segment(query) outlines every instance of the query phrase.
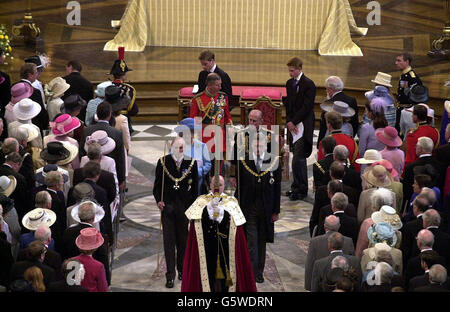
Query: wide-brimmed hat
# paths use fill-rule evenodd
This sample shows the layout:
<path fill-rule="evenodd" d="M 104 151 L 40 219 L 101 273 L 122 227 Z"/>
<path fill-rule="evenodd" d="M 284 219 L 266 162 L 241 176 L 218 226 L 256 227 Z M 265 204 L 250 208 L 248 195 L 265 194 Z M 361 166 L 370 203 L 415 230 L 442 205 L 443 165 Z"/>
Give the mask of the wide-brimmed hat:
<path fill-rule="evenodd" d="M 81 109 L 87 106 L 86 102 L 81 96 L 77 94 L 73 94 L 64 99 L 64 103 L 61 107 L 61 111 L 68 114 Z"/>
<path fill-rule="evenodd" d="M 450 113 L 450 100 L 446 100 L 444 103 L 445 110 L 449 113 Z"/>
<path fill-rule="evenodd" d="M 105 96 L 105 91 L 107 87 L 112 85 L 113 83 L 110 81 L 106 81 L 97 85 L 96 90 L 94 91 L 97 97 L 101 97 L 104 98 Z"/>
<path fill-rule="evenodd" d="M 51 210 L 43 208 L 37 208 L 33 210 L 32 210 L 26 214 L 25 215 L 22 220 L 22 223 L 24 227 L 32 231 L 33 231 L 37 230 L 40 226 L 44 225 L 49 227 L 55 223 L 56 219 L 56 213 Z"/>
<path fill-rule="evenodd" d="M 28 135 L 27 142 L 30 142 L 36 139 L 40 134 L 38 129 L 35 125 L 31 124 L 23 124 L 18 127 L 19 128 L 24 129 L 27 131 Z"/>
<path fill-rule="evenodd" d="M 405 89 L 405 95 L 408 96 L 409 102 L 412 104 L 425 103 L 429 101 L 428 89 L 426 86 L 422 85 L 414 84 L 414 85 Z"/>
<path fill-rule="evenodd" d="M 359 158 L 355 160 L 356 163 L 361 164 L 371 164 L 377 161 L 382 159 L 382 156 L 380 152 L 376 150 L 372 149 L 369 149 L 365 151 L 364 156 L 363 158 Z"/>
<path fill-rule="evenodd" d="M 397 176 L 398 177 L 399 172 L 395 169 L 390 161 L 385 159 L 380 159 L 382 160 L 377 161 L 370 165 L 373 166 L 380 165 L 387 169 L 387 170 L 391 175 L 394 180 Z"/>
<path fill-rule="evenodd" d="M 85 182 L 81 182 L 74 186 L 72 194 L 73 198 L 78 202 L 83 200 L 86 199 L 86 200 L 91 199 L 91 200 L 95 198 L 95 192 L 91 185 Z"/>
<path fill-rule="evenodd" d="M 354 115 L 356 111 L 352 108 L 350 108 L 348 104 L 344 102 L 340 101 L 333 101 L 335 102 L 329 101 L 325 101 L 324 103 L 320 104 L 321 109 L 327 112 L 334 111 L 334 112 L 338 112 L 343 117 L 350 117 Z"/>
<path fill-rule="evenodd" d="M 61 142 L 65 148 L 69 151 L 69 153 L 68 157 L 57 162 L 57 165 L 65 165 L 71 163 L 78 155 L 78 147 L 71 143 L 67 141 L 61 141 Z"/>
<path fill-rule="evenodd" d="M 41 151 L 40 155 L 42 159 L 48 162 L 53 162 L 63 160 L 67 158 L 70 154 L 69 150 L 66 149 L 62 142 L 49 142 L 46 147 Z"/>
<path fill-rule="evenodd" d="M 420 103 L 415 105 L 422 105 L 426 107 L 427 111 L 427 117 L 432 118 L 434 118 L 434 110 L 430 108 L 427 104 L 423 103 Z M 404 109 L 409 112 L 413 112 L 414 108 L 414 106 Z"/>
<path fill-rule="evenodd" d="M 34 90 L 34 89 L 29 83 L 25 82 L 21 82 L 14 84 L 11 88 L 11 104 L 15 104 L 23 99 L 28 98 L 33 94 Z"/>
<path fill-rule="evenodd" d="M 112 111 L 118 111 L 127 108 L 131 101 L 130 97 L 129 96 L 125 94 L 125 90 L 115 85 L 112 85 L 105 88 L 105 101 L 106 101 L 111 104 L 112 108 Z"/>
<path fill-rule="evenodd" d="M 382 72 L 378 72 L 374 80 L 372 80 L 370 81 L 376 84 L 381 85 L 388 87 L 392 87 L 391 82 L 391 80 L 392 76 L 388 74 Z"/>
<path fill-rule="evenodd" d="M 68 114 L 62 114 L 56 118 L 54 122 L 50 122 L 50 126 L 52 129 L 52 133 L 56 136 L 60 136 L 65 135 L 76 129 L 80 127 L 81 123 L 79 119 L 75 117 L 72 117 Z"/>
<path fill-rule="evenodd" d="M 101 234 L 96 228 L 90 227 L 91 228 L 86 228 L 81 230 L 79 236 L 77 237 L 75 242 L 77 247 L 82 250 L 91 250 L 95 249 L 99 247 L 104 243 L 104 239 Z"/>
<path fill-rule="evenodd" d="M 368 249 L 368 252 L 370 259 L 376 259 L 377 254 L 381 251 L 385 251 L 390 252 L 392 248 L 387 244 L 383 242 L 384 243 L 376 243 L 374 247 Z"/>
<path fill-rule="evenodd" d="M 376 223 L 385 222 L 390 224 L 394 230 L 398 230 L 403 227 L 401 226 L 403 225 L 400 218 L 395 209 L 389 206 L 385 205 L 383 205 L 380 210 L 372 213 L 371 218 L 375 224 Z"/>
<path fill-rule="evenodd" d="M 377 187 L 386 187 L 390 186 L 393 182 L 393 179 L 391 175 L 387 170 L 386 168 L 380 165 L 377 165 L 372 167 L 366 168 L 365 172 L 364 172 L 363 176 L 367 182 Z"/>
<path fill-rule="evenodd" d="M 382 243 L 384 242 L 391 247 L 395 246 L 397 241 L 397 237 L 395 232 L 393 228 L 389 223 L 383 222 L 378 222 L 380 223 L 376 223 L 369 227 L 367 234 L 368 234 L 369 241 L 373 244 Z"/>
<path fill-rule="evenodd" d="M 74 207 L 71 212 L 71 215 L 74 220 L 78 222 L 82 222 L 81 221 L 78 214 L 79 208 L 82 204 L 91 203 L 94 205 L 94 210 L 95 214 L 94 223 L 97 223 L 101 221 L 105 215 L 105 211 L 104 210 L 101 206 L 94 202 L 90 200 L 88 200 L 80 203 L 75 206 Z"/>
<path fill-rule="evenodd" d="M 39 171 L 35 176 L 36 181 L 41 184 L 45 184 L 45 178 L 48 172 L 54 171 L 58 171 L 58 166 L 55 164 L 47 164 L 43 167 L 42 171 Z M 68 180 L 68 176 L 64 174 L 62 176 L 65 184 Z"/>
<path fill-rule="evenodd" d="M 46 96 L 53 98 L 58 98 L 65 94 L 63 93 L 66 91 L 70 88 L 70 86 L 66 81 L 66 80 L 61 77 L 55 77 L 55 78 L 51 80 L 48 84 L 46 84 L 44 88 Z"/>
<path fill-rule="evenodd" d="M 15 115 L 17 119 L 22 120 L 29 120 L 35 117 L 39 114 L 41 110 L 41 106 L 36 102 L 28 98 L 24 98 L 15 104 L 13 108 L 14 115 Z"/>
<path fill-rule="evenodd" d="M 389 147 L 398 147 L 402 145 L 402 141 L 400 137 L 398 136 L 398 132 L 394 127 L 388 126 L 383 129 L 383 130 L 376 132 L 376 136 L 378 140 L 384 144 Z"/>
<path fill-rule="evenodd" d="M 97 143 L 101 145 L 101 151 L 103 155 L 105 155 L 111 153 L 115 148 L 116 144 L 114 140 L 110 138 L 106 132 L 102 130 L 98 130 L 93 133 L 89 136 L 86 137 L 86 142 L 84 146 L 85 151 L 87 152 L 88 150 L 88 146 L 93 143 Z"/>
<path fill-rule="evenodd" d="M 13 193 L 17 185 L 17 182 L 14 176 L 0 176 L 0 194 L 2 194 L 8 197 Z"/>

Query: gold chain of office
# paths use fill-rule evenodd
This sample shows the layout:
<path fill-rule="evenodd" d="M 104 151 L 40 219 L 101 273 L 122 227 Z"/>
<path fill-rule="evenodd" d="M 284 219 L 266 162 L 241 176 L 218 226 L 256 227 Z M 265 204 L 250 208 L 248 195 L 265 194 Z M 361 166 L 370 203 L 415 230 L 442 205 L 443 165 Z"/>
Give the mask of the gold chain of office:
<path fill-rule="evenodd" d="M 262 177 L 274 168 L 275 164 L 279 163 L 278 162 L 278 158 L 281 156 L 276 156 L 274 161 L 271 164 L 269 168 L 261 173 L 257 173 L 255 172 L 251 169 L 249 167 L 245 161 L 246 160 L 241 160 L 245 168 L 249 173 L 258 178 L 258 182 L 260 183 L 261 181 L 261 177 Z M 273 183 L 272 181 L 271 185 Z"/>
<path fill-rule="evenodd" d="M 165 165 L 165 156 L 160 159 L 164 171 L 171 180 L 175 182 L 174 186 L 172 187 L 176 190 L 180 189 L 178 183 L 185 179 L 189 174 L 195 162 L 195 159 L 192 159 L 191 163 L 186 171 L 180 178 L 176 178 L 172 176 Z"/>

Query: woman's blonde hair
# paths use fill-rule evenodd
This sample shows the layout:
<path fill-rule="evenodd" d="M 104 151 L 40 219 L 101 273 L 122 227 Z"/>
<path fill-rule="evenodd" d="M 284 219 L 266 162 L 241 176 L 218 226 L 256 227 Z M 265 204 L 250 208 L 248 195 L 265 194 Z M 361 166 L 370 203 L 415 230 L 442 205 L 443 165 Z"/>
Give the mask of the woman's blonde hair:
<path fill-rule="evenodd" d="M 46 289 L 44 284 L 42 271 L 39 267 L 35 266 L 28 268 L 24 273 L 24 278 L 31 283 L 36 292 L 45 292 Z"/>

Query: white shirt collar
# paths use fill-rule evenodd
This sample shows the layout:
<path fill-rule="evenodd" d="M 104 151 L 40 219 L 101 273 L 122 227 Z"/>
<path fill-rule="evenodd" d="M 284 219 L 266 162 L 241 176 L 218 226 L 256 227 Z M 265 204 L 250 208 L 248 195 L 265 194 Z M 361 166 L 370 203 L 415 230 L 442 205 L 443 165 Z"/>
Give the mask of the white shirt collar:
<path fill-rule="evenodd" d="M 334 250 L 330 252 L 330 254 L 335 253 L 343 253 L 343 251 L 341 250 Z"/>
<path fill-rule="evenodd" d="M 430 226 L 426 228 L 427 230 L 435 228 L 436 229 L 440 228 L 437 226 Z"/>
<path fill-rule="evenodd" d="M 425 248 L 427 249 L 423 249 L 420 251 L 421 253 L 427 251 L 431 251 L 434 249 L 430 248 Z"/>
<path fill-rule="evenodd" d="M 97 122 L 100 122 L 109 124 L 109 121 L 105 120 L 97 120 Z"/>
<path fill-rule="evenodd" d="M 215 70 L 217 66 L 215 63 L 214 66 L 211 68 L 210 73 L 213 73 Z"/>
<path fill-rule="evenodd" d="M 297 82 L 300 80 L 303 74 L 303 72 L 301 72 L 299 76 L 293 79 L 297 80 Z"/>
<path fill-rule="evenodd" d="M 337 211 L 332 214 L 346 213 L 344 211 Z"/>
<path fill-rule="evenodd" d="M 12 166 L 5 162 L 4 165 L 5 165 L 11 168 L 12 169 L 13 169 Z"/>
<path fill-rule="evenodd" d="M 416 218 L 418 218 L 424 214 L 422 213 L 421 213 L 417 215 Z"/>
<path fill-rule="evenodd" d="M 21 78 L 23 79 L 20 80 L 30 83 L 32 85 L 31 81 L 30 81 L 26 79 Z"/>
<path fill-rule="evenodd" d="M 52 189 L 48 188 L 45 190 L 50 191 L 57 194 L 57 191 L 56 191 Z"/>
<path fill-rule="evenodd" d="M 430 156 L 431 158 L 432 154 L 423 154 L 418 157 L 420 158 Z"/>

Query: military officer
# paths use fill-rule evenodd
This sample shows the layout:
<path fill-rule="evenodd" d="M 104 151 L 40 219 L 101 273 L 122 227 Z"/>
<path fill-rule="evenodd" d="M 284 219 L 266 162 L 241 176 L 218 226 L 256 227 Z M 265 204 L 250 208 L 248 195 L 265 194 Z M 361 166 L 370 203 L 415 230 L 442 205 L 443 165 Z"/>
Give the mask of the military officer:
<path fill-rule="evenodd" d="M 324 180 L 328 174 L 329 169 L 331 165 L 334 160 L 333 151 L 336 145 L 336 139 L 332 136 L 328 136 L 321 140 L 321 147 L 323 150 L 324 158 L 320 160 L 315 162 L 313 165 L 314 189 L 316 190 L 320 185 L 325 185 Z"/>
<path fill-rule="evenodd" d="M 398 103 L 403 104 L 408 104 L 409 100 L 408 95 L 404 92 L 416 84 L 422 85 L 422 81 L 411 67 L 412 58 L 410 54 L 405 52 L 396 57 L 395 63 L 398 69 L 402 71 L 399 82 L 397 92 L 397 99 Z"/>

